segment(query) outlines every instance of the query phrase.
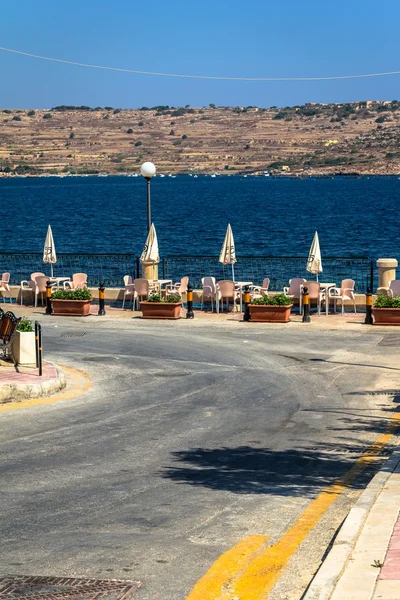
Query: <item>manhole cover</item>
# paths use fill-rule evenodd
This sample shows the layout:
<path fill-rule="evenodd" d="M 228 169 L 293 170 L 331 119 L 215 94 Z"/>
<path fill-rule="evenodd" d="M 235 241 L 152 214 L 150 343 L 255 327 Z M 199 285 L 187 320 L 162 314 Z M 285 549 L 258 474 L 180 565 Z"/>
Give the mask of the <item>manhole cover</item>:
<path fill-rule="evenodd" d="M 141 583 L 137 581 L 81 579 L 58 577 L 12 576 L 0 577 L 0 598 L 13 599 L 17 599 L 26 598 L 32 600 L 128 600 L 134 592 L 141 588 Z"/>
<path fill-rule="evenodd" d="M 167 378 L 180 377 L 184 377 L 192 374 L 191 373 L 190 371 L 157 371 L 155 372 L 150 372 L 149 374 L 154 377 L 163 377 Z"/>
<path fill-rule="evenodd" d="M 60 337 L 64 337 L 73 338 L 82 337 L 86 335 L 86 332 L 64 332 L 60 334 Z"/>
<path fill-rule="evenodd" d="M 396 346 L 400 346 L 400 335 L 396 335 L 395 334 L 391 335 L 388 335 L 384 337 L 379 341 L 377 345 L 384 346 L 388 346 L 392 347 Z"/>

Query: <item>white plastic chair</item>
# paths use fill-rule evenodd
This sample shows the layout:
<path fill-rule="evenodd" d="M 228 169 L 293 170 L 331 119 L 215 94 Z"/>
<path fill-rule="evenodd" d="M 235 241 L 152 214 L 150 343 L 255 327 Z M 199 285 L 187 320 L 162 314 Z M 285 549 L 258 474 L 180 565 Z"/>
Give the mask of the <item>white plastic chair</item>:
<path fill-rule="evenodd" d="M 389 283 L 388 295 L 392 297 L 400 296 L 400 280 L 391 280 Z"/>
<path fill-rule="evenodd" d="M 309 301 L 313 300 L 317 300 L 317 304 L 318 316 L 321 312 L 321 305 L 324 300 L 326 304 L 326 314 L 328 314 L 328 303 L 326 300 L 326 295 L 324 290 L 321 290 L 320 284 L 315 281 L 305 281 L 300 287 L 300 297 L 299 302 L 300 314 L 303 314 L 303 309 L 302 300 L 303 292 L 304 288 L 307 288 L 309 296 Z"/>
<path fill-rule="evenodd" d="M 252 299 L 257 298 L 259 298 L 267 294 L 269 287 L 270 283 L 270 279 L 265 277 L 261 286 L 251 286 L 250 290 L 251 296 Z"/>
<path fill-rule="evenodd" d="M 302 296 L 301 287 L 304 283 L 305 285 L 306 280 L 302 278 L 294 278 L 290 280 L 289 281 L 289 287 L 284 287 L 283 289 L 283 293 L 287 296 L 294 299 L 298 299 L 301 300 L 301 294 Z"/>
<path fill-rule="evenodd" d="M 334 312 L 336 312 L 337 299 L 340 299 L 341 301 L 342 314 L 344 314 L 344 304 L 346 300 L 353 301 L 354 311 L 356 314 L 356 302 L 354 290 L 355 290 L 355 281 L 351 279 L 346 279 L 341 282 L 341 288 L 330 288 L 329 291 L 328 300 L 333 297 L 334 301 Z"/>
<path fill-rule="evenodd" d="M 75 273 L 72 277 L 72 281 L 70 280 L 65 281 L 63 285 L 64 289 L 71 289 L 73 290 L 87 288 L 87 274 L 85 273 Z"/>
<path fill-rule="evenodd" d="M 216 303 L 217 313 L 219 313 L 220 303 L 221 301 L 222 310 L 223 312 L 224 301 L 224 297 L 226 301 L 227 311 L 229 313 L 229 300 L 232 299 L 233 303 L 233 310 L 235 310 L 236 301 L 240 296 L 240 292 L 235 286 L 235 282 L 228 280 L 219 280 L 216 285 Z"/>
<path fill-rule="evenodd" d="M 134 307 L 136 304 L 136 309 L 139 310 L 140 308 L 140 299 L 147 299 L 149 294 L 153 289 L 153 287 L 147 279 L 139 278 L 134 280 L 133 284 L 134 286 Z"/>
<path fill-rule="evenodd" d="M 34 272 L 36 273 L 32 273 L 30 277 L 31 277 L 30 281 L 26 280 L 22 280 L 21 282 L 20 301 L 21 307 L 23 304 L 23 292 L 27 292 L 35 294 L 35 306 L 37 306 L 36 282 L 36 278 L 41 276 L 45 277 L 44 273 L 38 272 Z"/>
<path fill-rule="evenodd" d="M 181 298 L 182 300 L 182 295 L 186 293 L 187 291 L 188 284 L 189 280 L 189 276 L 185 276 L 181 278 L 180 282 L 175 283 L 172 287 L 166 288 L 165 293 L 167 295 L 178 294 Z"/>
<path fill-rule="evenodd" d="M 10 278 L 10 273 L 6 272 L 2 274 L 2 277 L 0 283 L 0 291 L 3 298 L 3 302 L 5 303 L 5 297 L 2 292 L 8 292 L 6 293 L 10 294 L 10 288 L 9 284 Z M 11 295 L 9 295 L 10 302 L 12 302 Z"/>
<path fill-rule="evenodd" d="M 122 309 L 124 308 L 125 300 L 128 296 L 132 296 L 132 303 L 134 303 L 135 299 L 135 287 L 133 283 L 132 277 L 129 275 L 127 275 L 123 277 L 125 286 L 122 305 Z"/>
<path fill-rule="evenodd" d="M 201 279 L 202 283 L 201 307 L 202 311 L 204 304 L 204 300 L 210 300 L 211 304 L 211 310 L 214 311 L 214 303 L 216 303 L 216 292 L 217 294 L 216 286 L 216 281 L 215 277 L 205 277 Z"/>

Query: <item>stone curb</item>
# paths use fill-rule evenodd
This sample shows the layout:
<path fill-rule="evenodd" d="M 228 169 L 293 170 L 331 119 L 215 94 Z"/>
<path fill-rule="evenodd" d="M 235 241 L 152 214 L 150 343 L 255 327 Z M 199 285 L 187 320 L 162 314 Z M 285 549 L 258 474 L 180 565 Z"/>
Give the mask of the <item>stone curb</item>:
<path fill-rule="evenodd" d="M 14 401 L 21 401 L 27 399 L 39 398 L 45 396 L 49 396 L 65 388 L 67 383 L 65 374 L 56 364 L 49 362 L 47 363 L 54 366 L 57 372 L 57 378 L 48 379 L 40 383 L 34 383 L 30 384 L 26 383 L 6 383 L 0 384 L 0 403 L 6 403 Z"/>
<path fill-rule="evenodd" d="M 364 524 L 371 509 L 386 483 L 400 462 L 400 448 L 397 448 L 381 469 L 374 477 L 350 511 L 340 529 L 330 550 L 303 596 L 301 600 L 330 600 L 336 585 L 346 566 L 362 530 Z"/>

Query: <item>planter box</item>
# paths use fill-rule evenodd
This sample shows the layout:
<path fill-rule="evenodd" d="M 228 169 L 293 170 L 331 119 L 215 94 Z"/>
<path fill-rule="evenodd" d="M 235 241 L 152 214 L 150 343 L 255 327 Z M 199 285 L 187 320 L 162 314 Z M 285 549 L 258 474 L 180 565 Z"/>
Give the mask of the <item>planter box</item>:
<path fill-rule="evenodd" d="M 373 308 L 372 311 L 374 319 L 374 324 L 379 325 L 400 325 L 400 308 Z"/>
<path fill-rule="evenodd" d="M 139 304 L 142 311 L 142 317 L 145 319 L 177 319 L 181 318 L 181 312 L 182 302 L 175 303 L 157 302 L 153 302 L 143 301 Z"/>
<path fill-rule="evenodd" d="M 52 314 L 56 315 L 65 316 L 85 316 L 89 315 L 90 309 L 91 300 L 66 300 L 52 299 Z"/>
<path fill-rule="evenodd" d="M 35 332 L 22 332 L 16 331 L 14 337 L 12 344 L 13 346 L 13 352 L 15 359 L 18 364 L 36 364 L 35 337 Z"/>
<path fill-rule="evenodd" d="M 250 314 L 250 318 L 251 322 L 267 322 L 286 323 L 290 321 L 290 314 L 293 304 L 286 306 L 260 305 L 253 304 L 249 304 Z"/>

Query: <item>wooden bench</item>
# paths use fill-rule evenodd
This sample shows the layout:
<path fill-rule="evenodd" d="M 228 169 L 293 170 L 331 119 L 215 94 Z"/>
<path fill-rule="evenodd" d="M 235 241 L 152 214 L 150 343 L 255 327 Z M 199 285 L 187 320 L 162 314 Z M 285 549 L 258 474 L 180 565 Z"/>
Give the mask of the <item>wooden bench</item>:
<path fill-rule="evenodd" d="M 5 312 L 0 308 L 0 351 L 2 351 L 5 357 L 8 355 L 10 356 L 16 368 L 17 368 L 17 364 L 13 353 L 12 344 L 18 325 L 21 320 L 21 318 L 16 317 L 16 315 L 10 311 Z"/>

